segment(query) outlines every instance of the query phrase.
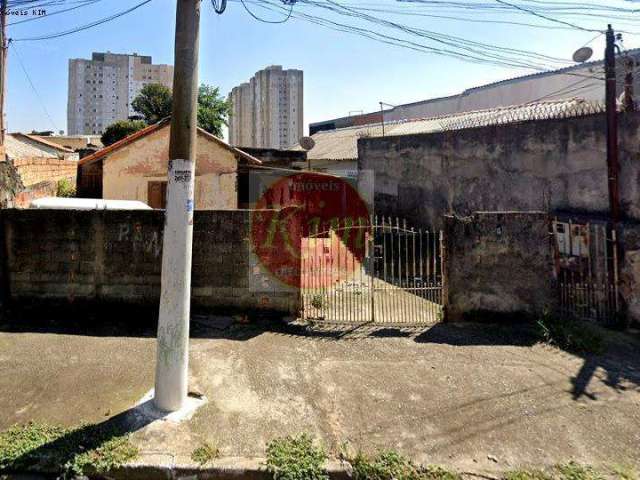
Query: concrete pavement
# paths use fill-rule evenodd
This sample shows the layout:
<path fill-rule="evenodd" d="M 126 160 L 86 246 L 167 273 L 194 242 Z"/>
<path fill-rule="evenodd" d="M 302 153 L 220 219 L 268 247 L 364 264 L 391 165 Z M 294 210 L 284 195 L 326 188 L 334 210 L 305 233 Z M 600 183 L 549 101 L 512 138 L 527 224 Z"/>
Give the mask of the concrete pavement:
<path fill-rule="evenodd" d="M 388 330 L 343 332 L 323 331 L 313 333 L 297 328 L 234 325 L 221 330 L 202 323 L 192 325 L 190 388 L 210 399 L 191 419 L 180 424 L 155 421 L 134 432 L 133 441 L 140 447 L 144 461 L 162 464 L 189 464 L 191 452 L 204 441 L 217 445 L 223 457 L 262 458 L 268 441 L 281 435 L 308 432 L 319 438 L 334 455 L 345 444 L 351 449 L 395 448 L 419 462 L 442 464 L 465 471 L 501 471 L 525 465 L 551 464 L 573 460 L 598 465 L 616 463 L 640 466 L 637 450 L 640 439 L 640 343 L 629 337 L 612 333 L 608 355 L 584 359 L 547 346 L 532 345 L 528 337 L 489 325 L 452 326 L 438 325 L 424 332 Z M 153 326 L 132 336 L 97 335 L 72 335 L 58 331 L 12 333 L 0 327 L 0 428 L 30 420 L 68 425 L 102 421 L 128 409 L 152 387 L 155 346 Z"/>

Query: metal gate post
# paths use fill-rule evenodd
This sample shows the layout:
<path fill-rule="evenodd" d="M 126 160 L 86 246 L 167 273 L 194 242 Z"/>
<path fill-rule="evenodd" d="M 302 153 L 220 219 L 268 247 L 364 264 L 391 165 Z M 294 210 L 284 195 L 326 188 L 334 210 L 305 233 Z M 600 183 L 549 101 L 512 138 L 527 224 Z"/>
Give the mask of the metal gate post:
<path fill-rule="evenodd" d="M 370 232 L 367 232 L 369 239 L 367 243 L 367 253 L 369 268 L 370 294 L 371 294 L 370 307 L 371 310 L 370 315 L 370 320 L 372 323 L 375 322 L 375 286 L 374 282 L 375 274 L 374 270 L 375 266 L 375 227 L 374 225 Z M 373 216 L 370 224 L 373 225 Z"/>
<path fill-rule="evenodd" d="M 443 323 L 448 321 L 449 291 L 448 272 L 449 268 L 448 249 L 446 245 L 448 238 L 449 229 L 446 228 L 447 224 L 447 218 L 445 217 L 444 225 L 445 225 L 444 230 L 440 230 L 440 251 L 442 295 L 442 321 Z"/>

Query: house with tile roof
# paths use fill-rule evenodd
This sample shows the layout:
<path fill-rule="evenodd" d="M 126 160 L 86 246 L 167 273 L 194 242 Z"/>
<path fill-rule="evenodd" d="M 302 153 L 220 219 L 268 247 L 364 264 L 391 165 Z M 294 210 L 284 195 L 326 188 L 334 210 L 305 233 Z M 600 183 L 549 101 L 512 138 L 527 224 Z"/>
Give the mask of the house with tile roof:
<path fill-rule="evenodd" d="M 57 196 L 61 181 L 70 186 L 75 185 L 78 159 L 78 154 L 71 149 L 59 145 L 34 135 L 19 133 L 11 133 L 6 135 L 4 144 L 5 156 L 2 160 L 5 179 L 10 178 L 13 186 L 0 194 L 5 199 L 3 203 L 7 206 L 28 207 L 32 200 L 46 196 Z"/>
<path fill-rule="evenodd" d="M 78 171 L 78 196 L 84 198 L 101 198 L 111 200 L 135 200 L 144 202 L 153 208 L 165 208 L 169 149 L 170 120 L 166 119 L 133 134 L 80 160 Z M 238 164 L 260 165 L 261 161 L 199 128 L 197 138 L 197 149 L 195 191 L 195 206 L 196 210 L 235 209 L 238 205 L 237 180 Z"/>

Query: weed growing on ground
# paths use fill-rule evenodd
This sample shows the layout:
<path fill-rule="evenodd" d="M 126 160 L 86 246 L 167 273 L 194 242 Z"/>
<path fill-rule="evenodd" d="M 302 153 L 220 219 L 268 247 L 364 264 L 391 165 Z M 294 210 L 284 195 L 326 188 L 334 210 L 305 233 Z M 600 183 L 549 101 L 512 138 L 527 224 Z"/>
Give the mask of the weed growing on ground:
<path fill-rule="evenodd" d="M 614 475 L 621 480 L 638 480 L 638 473 L 634 467 L 627 465 L 614 465 L 612 468 Z"/>
<path fill-rule="evenodd" d="M 204 442 L 201 446 L 197 447 L 191 454 L 191 459 L 195 462 L 201 465 L 204 465 L 214 460 L 215 459 L 219 458 L 220 454 L 219 449 L 207 442 Z"/>
<path fill-rule="evenodd" d="M 542 470 L 516 470 L 508 472 L 505 476 L 505 480 L 553 480 L 553 476 L 547 473 Z"/>
<path fill-rule="evenodd" d="M 313 439 L 308 434 L 302 434 L 298 436 L 289 436 L 271 441 L 267 447 L 267 469 L 272 475 L 274 480 L 329 480 L 324 466 L 327 456 L 322 448 L 314 445 Z"/>
<path fill-rule="evenodd" d="M 439 466 L 435 466 L 419 467 L 413 464 L 410 460 L 398 453 L 393 451 L 383 451 L 371 458 L 361 453 L 357 454 L 350 462 L 353 468 L 353 476 L 354 480 L 460 480 L 461 477 L 456 473 L 451 472 Z"/>
<path fill-rule="evenodd" d="M 595 326 L 583 321 L 567 318 L 562 318 L 546 313 L 537 320 L 537 329 L 542 341 L 559 348 L 574 353 L 600 354 L 605 352 L 605 343 L 602 334 L 597 330 Z"/>
<path fill-rule="evenodd" d="M 569 463 L 557 465 L 556 469 L 559 474 L 561 480 L 603 480 L 603 476 L 592 467 L 584 465 L 571 461 Z"/>
<path fill-rule="evenodd" d="M 103 426 L 89 425 L 69 429 L 30 422 L 23 426 L 14 426 L 0 434 L 0 471 L 29 471 L 37 467 L 45 471 L 51 471 L 72 477 L 92 473 L 102 474 L 120 466 L 138 455 L 138 450 L 129 440 L 128 435 L 123 435 Z"/>

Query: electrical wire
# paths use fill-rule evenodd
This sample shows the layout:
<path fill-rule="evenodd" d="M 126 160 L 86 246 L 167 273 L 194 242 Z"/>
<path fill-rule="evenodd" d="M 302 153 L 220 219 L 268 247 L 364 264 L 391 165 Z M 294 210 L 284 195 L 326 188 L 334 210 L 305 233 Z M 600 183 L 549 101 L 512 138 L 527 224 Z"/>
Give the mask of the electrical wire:
<path fill-rule="evenodd" d="M 9 41 L 9 45 L 13 50 L 16 53 L 16 57 L 21 68 L 36 97 L 40 103 L 43 110 L 45 114 L 51 123 L 55 131 L 59 131 L 53 119 L 49 113 L 43 100 L 37 89 L 34 84 L 27 70 L 19 52 L 19 51 L 13 42 Z"/>
<path fill-rule="evenodd" d="M 53 39 L 63 37 L 69 35 L 92 28 L 117 19 L 134 11 L 149 3 L 154 0 L 145 0 L 130 8 L 112 15 L 78 27 L 72 28 L 74 29 L 36 37 L 31 37 L 12 39 L 13 42 L 34 41 L 39 41 Z"/>
<path fill-rule="evenodd" d="M 211 2 L 215 12 L 220 15 L 223 14 L 226 9 L 227 5 L 227 0 L 211 0 Z"/>
<path fill-rule="evenodd" d="M 46 13 L 45 15 L 33 17 L 22 20 L 9 23 L 6 25 L 11 26 L 21 24 L 37 20 L 45 19 L 55 15 L 57 15 L 78 9 L 84 7 L 88 5 L 92 5 L 103 0 L 89 0 L 75 6 L 65 9 L 55 11 L 51 13 Z"/>
<path fill-rule="evenodd" d="M 539 13 L 533 10 L 522 7 L 515 4 L 510 3 L 503 0 L 494 0 L 499 3 L 513 8 L 519 10 L 523 11 L 540 18 L 553 22 L 566 25 L 579 30 L 591 32 L 602 32 L 599 30 L 591 29 L 580 26 L 573 23 L 568 22 L 561 20 L 556 19 Z"/>
<path fill-rule="evenodd" d="M 289 10 L 285 17 L 281 20 L 274 20 L 276 21 L 264 19 L 258 16 L 251 11 L 248 7 L 244 0 L 240 0 L 241 4 L 250 16 L 259 21 L 263 23 L 274 24 L 281 24 L 287 22 L 291 17 L 293 13 L 293 8 L 296 1 L 288 1 L 290 2 L 282 1 L 286 4 L 288 3 L 290 6 Z"/>

